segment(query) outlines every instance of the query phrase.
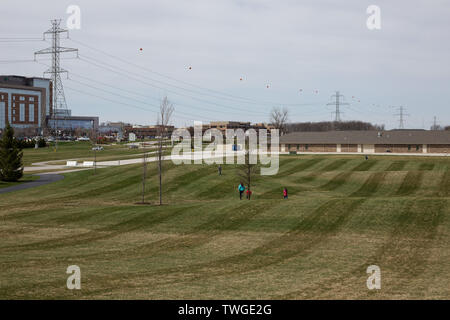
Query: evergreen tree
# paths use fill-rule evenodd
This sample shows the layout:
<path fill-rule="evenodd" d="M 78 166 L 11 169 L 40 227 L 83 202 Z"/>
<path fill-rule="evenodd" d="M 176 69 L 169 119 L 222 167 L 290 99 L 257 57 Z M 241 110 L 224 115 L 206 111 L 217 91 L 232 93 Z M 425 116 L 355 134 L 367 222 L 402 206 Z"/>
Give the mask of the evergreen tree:
<path fill-rule="evenodd" d="M 8 123 L 3 133 L 2 139 L 0 141 L 0 180 L 5 181 L 17 181 L 22 177 L 23 173 L 23 168 L 22 159 L 23 153 L 14 137 L 14 129 Z"/>

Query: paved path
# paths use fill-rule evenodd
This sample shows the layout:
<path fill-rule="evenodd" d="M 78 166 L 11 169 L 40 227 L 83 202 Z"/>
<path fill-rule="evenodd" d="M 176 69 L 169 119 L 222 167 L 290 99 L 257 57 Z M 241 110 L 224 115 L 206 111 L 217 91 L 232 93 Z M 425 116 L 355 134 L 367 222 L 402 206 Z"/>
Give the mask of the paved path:
<path fill-rule="evenodd" d="M 39 179 L 34 181 L 27 182 L 23 182 L 19 184 L 13 186 L 2 188 L 0 188 L 0 194 L 16 191 L 32 188 L 48 184 L 54 182 L 58 181 L 64 178 L 64 176 L 59 174 L 39 174 Z"/>

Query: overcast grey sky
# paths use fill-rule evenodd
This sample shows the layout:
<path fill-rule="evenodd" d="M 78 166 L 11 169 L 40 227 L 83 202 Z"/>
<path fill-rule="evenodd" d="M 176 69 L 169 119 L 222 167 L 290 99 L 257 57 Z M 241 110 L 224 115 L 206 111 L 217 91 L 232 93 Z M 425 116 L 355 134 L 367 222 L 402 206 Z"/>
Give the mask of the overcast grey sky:
<path fill-rule="evenodd" d="M 70 4 L 81 7 L 81 29 L 70 31 L 70 39 L 62 42 L 64 46 L 79 48 L 81 59 L 62 59 L 62 66 L 70 71 L 70 80 L 64 80 L 68 107 L 77 115 L 99 115 L 101 121 L 124 121 L 142 124 L 154 123 L 159 99 L 166 94 L 175 106 L 174 125 L 192 125 L 193 120 L 220 120 L 267 121 L 271 107 L 285 105 L 290 109 L 292 121 L 331 120 L 333 107 L 327 105 L 333 92 L 339 89 L 351 106 L 342 108 L 344 120 L 363 120 L 385 124 L 389 129 L 398 125 L 392 106 L 406 105 L 410 115 L 406 120 L 406 128 L 429 128 L 435 115 L 441 125 L 450 125 L 450 0 L 419 1 L 351 0 L 340 1 L 322 0 L 295 1 L 281 0 L 195 0 L 191 1 L 171 0 L 129 1 L 2 0 L 2 12 L 0 38 L 40 37 L 50 26 L 49 19 L 62 18 L 64 26 L 68 15 L 65 11 Z M 0 43 L 0 74 L 41 76 L 46 66 L 32 62 L 7 62 L 11 60 L 33 59 L 33 52 L 51 45 L 44 41 L 4 42 Z M 381 8 L 381 30 L 367 30 L 367 7 L 373 3 Z"/>

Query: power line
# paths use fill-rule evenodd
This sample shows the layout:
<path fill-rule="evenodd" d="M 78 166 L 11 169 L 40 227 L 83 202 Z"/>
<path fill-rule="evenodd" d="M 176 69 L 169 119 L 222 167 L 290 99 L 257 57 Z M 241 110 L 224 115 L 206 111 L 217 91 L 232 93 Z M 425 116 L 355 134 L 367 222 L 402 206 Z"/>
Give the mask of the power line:
<path fill-rule="evenodd" d="M 90 78 L 82 76 L 78 74 L 71 72 L 71 75 L 76 75 L 74 76 L 82 78 L 85 80 L 99 84 L 113 89 L 117 91 L 121 91 L 130 94 L 142 97 L 146 99 L 151 99 L 160 102 L 160 99 L 158 98 L 133 91 L 125 89 L 110 85 L 106 83 L 94 80 Z M 210 112 L 214 112 L 213 110 L 206 108 L 202 108 L 202 107 L 183 104 L 178 103 L 180 102 L 170 100 L 178 106 L 187 107 L 193 109 L 197 109 L 203 111 Z M 117 92 L 114 93 L 82 82 L 76 80 L 70 79 L 68 80 L 73 81 L 87 87 L 97 88 L 98 90 L 103 91 L 110 94 L 117 95 Z M 144 104 L 147 104 L 144 101 L 126 97 L 128 99 L 134 100 Z M 188 115 L 192 116 L 192 112 Z"/>
<path fill-rule="evenodd" d="M 100 62 L 98 63 L 90 61 L 86 59 L 87 57 L 83 55 L 80 55 L 80 60 L 95 66 L 123 76 L 133 80 L 139 83 L 143 84 L 168 92 L 172 93 L 176 95 L 187 97 L 191 99 L 211 105 L 215 105 L 227 109 L 232 109 L 241 112 L 246 109 L 242 107 L 234 107 L 203 99 L 195 97 L 191 95 L 184 93 L 177 92 L 176 90 L 168 89 L 143 80 L 137 78 L 129 75 L 130 74 L 134 74 L 137 76 L 147 80 L 148 78 L 144 76 L 134 73 L 127 71 L 118 71 L 114 69 L 124 70 L 124 69 L 110 65 L 106 63 Z M 261 114 L 268 115 L 268 113 L 259 111 L 252 111 L 251 114 Z M 106 67 L 100 64 L 106 65 Z M 93 58 L 87 58 L 92 59 Z"/>
<path fill-rule="evenodd" d="M 139 70 L 143 70 L 148 72 L 173 81 L 180 83 L 202 90 L 208 91 L 217 95 L 208 95 L 216 98 L 234 100 L 245 100 L 239 102 L 244 103 L 259 104 L 282 105 L 287 105 L 282 103 L 266 102 L 259 101 L 252 99 L 238 96 L 216 90 L 211 89 L 190 83 L 186 81 L 180 80 L 170 76 L 168 76 L 137 64 L 131 62 L 126 59 L 113 55 L 109 53 L 86 44 L 77 40 L 69 39 L 72 41 L 86 47 L 90 49 L 101 53 L 107 56 L 139 69 Z M 153 79 L 153 81 L 157 81 L 161 83 L 181 89 L 197 93 L 199 93 L 195 91 L 174 85 L 163 82 Z M 218 98 L 217 94 L 222 96 Z M 204 93 L 200 93 L 200 94 L 207 95 Z"/>

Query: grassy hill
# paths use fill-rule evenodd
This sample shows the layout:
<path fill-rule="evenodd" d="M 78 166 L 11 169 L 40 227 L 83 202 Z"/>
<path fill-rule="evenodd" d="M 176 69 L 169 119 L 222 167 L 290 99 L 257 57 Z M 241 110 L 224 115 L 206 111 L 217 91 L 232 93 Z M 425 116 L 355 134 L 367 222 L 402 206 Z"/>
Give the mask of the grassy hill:
<path fill-rule="evenodd" d="M 164 164 L 164 206 L 140 205 L 142 169 L 139 165 L 99 169 L 94 176 L 92 171 L 67 173 L 64 180 L 38 188 L 0 195 L 0 298 L 67 298 L 234 299 L 358 298 L 362 299 L 423 298 L 431 299 L 448 298 L 450 259 L 450 159 L 442 158 L 372 156 L 367 162 L 362 156 L 283 156 L 280 161 L 280 170 L 277 176 L 256 176 L 252 201 L 240 200 L 236 189 L 239 182 L 235 166 L 225 164 L 222 176 L 218 176 L 216 166 Z M 381 268 L 382 290 L 371 291 L 366 288 L 366 268 L 373 263 Z M 66 287 L 66 267 L 73 264 L 81 267 L 82 289 L 70 291 Z M 149 165 L 146 201 L 157 202 L 157 169 L 154 163 Z M 283 200 L 282 187 L 289 189 L 289 200 Z"/>

